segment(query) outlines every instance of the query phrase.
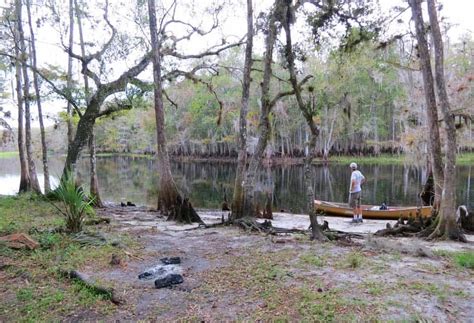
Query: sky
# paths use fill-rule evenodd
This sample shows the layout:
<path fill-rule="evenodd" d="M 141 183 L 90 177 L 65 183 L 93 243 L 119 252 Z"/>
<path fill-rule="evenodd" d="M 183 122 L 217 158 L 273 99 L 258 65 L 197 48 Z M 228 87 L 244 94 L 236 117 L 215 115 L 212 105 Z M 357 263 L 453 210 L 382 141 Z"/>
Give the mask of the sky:
<path fill-rule="evenodd" d="M 443 6 L 441 13 L 441 17 L 445 17 L 447 22 L 453 25 L 447 33 L 452 40 L 456 40 L 466 33 L 474 34 L 474 19 L 472 16 L 474 12 L 474 0 L 438 0 Z M 49 63 L 54 63 L 55 59 L 64 63 L 68 61 L 63 51 L 55 46 L 54 43 L 58 43 L 57 36 L 50 30 L 37 35 L 38 51 L 38 62 L 42 61 L 46 58 Z M 226 13 L 227 17 L 226 25 L 222 27 L 222 33 L 234 35 L 233 40 L 246 33 L 246 11 L 244 5 L 239 6 L 238 2 L 245 3 L 245 1 L 241 0 L 239 1 L 234 1 L 232 8 Z M 384 12 L 388 12 L 394 6 L 408 7 L 407 1 L 399 0 L 379 0 L 381 8 Z M 56 102 L 44 102 L 44 108 L 47 114 L 53 115 L 63 110 L 66 104 L 63 102 L 54 101 Z M 388 28 L 394 32 L 400 27 L 406 28 L 411 16 L 410 10 L 407 10 L 401 17 L 407 23 L 397 24 L 395 20 Z M 254 0 L 254 15 L 269 7 L 273 1 L 271 0 Z M 16 114 L 13 100 L 7 104 L 12 112 L 13 118 L 8 122 L 13 126 L 17 125 L 15 118 Z M 200 44 L 199 38 L 194 45 L 192 42 L 189 48 L 197 48 Z M 211 3 L 211 0 L 202 0 L 198 3 L 203 4 Z M 35 120 L 32 124 L 34 127 L 38 127 L 38 121 Z M 262 50 L 263 46 L 259 46 L 257 42 L 256 46 L 257 50 Z M 47 126 L 52 124 L 52 120 L 46 120 Z M 127 13 L 125 8 L 122 16 L 126 17 Z M 34 112 L 36 108 L 32 107 L 33 117 L 35 117 Z M 9 0 L 0 0 L 4 2 Z M 425 18 L 427 21 L 427 14 Z"/>

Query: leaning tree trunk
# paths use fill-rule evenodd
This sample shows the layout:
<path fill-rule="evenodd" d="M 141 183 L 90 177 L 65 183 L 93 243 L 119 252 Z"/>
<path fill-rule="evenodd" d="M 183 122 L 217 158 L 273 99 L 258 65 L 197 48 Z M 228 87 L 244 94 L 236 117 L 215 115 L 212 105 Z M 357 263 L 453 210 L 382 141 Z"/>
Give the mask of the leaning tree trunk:
<path fill-rule="evenodd" d="M 90 164 L 90 195 L 94 200 L 93 204 L 97 207 L 104 207 L 103 203 L 100 196 L 98 178 L 97 174 L 96 151 L 95 140 L 94 127 L 92 129 L 89 140 Z M 81 18 L 78 5 L 76 0 L 74 0 L 74 5 L 76 17 L 78 21 L 78 28 L 80 44 L 82 58 L 86 56 L 82 27 Z M 90 93 L 89 88 L 88 76 L 84 74 L 84 86 L 86 102 L 88 102 Z"/>
<path fill-rule="evenodd" d="M 312 183 L 311 163 L 316 154 L 316 143 L 320 132 L 313 119 L 315 111 L 311 101 L 306 104 L 303 100 L 300 87 L 297 81 L 295 67 L 295 61 L 292 44 L 291 31 L 292 16 L 291 15 L 291 3 L 289 3 L 283 23 L 283 28 L 285 29 L 286 39 L 285 53 L 287 61 L 291 84 L 293 88 L 298 106 L 306 120 L 311 132 L 311 137 L 308 146 L 308 150 L 309 152 L 304 161 L 304 173 L 306 192 L 307 209 L 310 218 L 312 233 L 311 239 L 322 241 L 328 240 L 322 232 L 317 220 L 316 211 L 314 205 L 314 193 Z"/>
<path fill-rule="evenodd" d="M 247 38 L 245 56 L 243 79 L 241 104 L 239 126 L 240 135 L 239 136 L 239 146 L 238 161 L 235 180 L 232 207 L 232 212 L 231 216 L 233 220 L 244 217 L 243 207 L 244 201 L 244 192 L 243 187 L 244 177 L 247 160 L 247 122 L 246 120 L 248 111 L 251 79 L 252 56 L 253 42 L 253 15 L 252 0 L 247 0 Z"/>
<path fill-rule="evenodd" d="M 444 171 L 444 184 L 442 193 L 438 224 L 434 231 L 428 238 L 440 238 L 464 241 L 467 241 L 456 221 L 456 184 L 456 174 L 455 170 L 456 166 L 456 131 L 453 118 L 452 119 L 448 96 L 446 88 L 444 73 L 444 58 L 442 38 L 439 26 L 434 0 L 428 0 L 428 11 L 435 52 L 435 75 L 437 90 L 439 101 L 443 115 L 446 133 L 445 147 L 446 153 L 446 159 Z"/>
<path fill-rule="evenodd" d="M 172 220 L 189 223 L 194 222 L 203 222 L 187 199 L 182 197 L 178 190 L 171 173 L 170 161 L 166 145 L 164 112 L 163 99 L 163 93 L 161 75 L 161 40 L 158 33 L 156 17 L 155 0 L 148 0 L 149 24 L 151 38 L 154 87 L 154 102 L 156 123 L 157 135 L 157 155 L 159 178 L 159 186 L 158 207 L 163 213 L 168 215 L 168 220 Z"/>
<path fill-rule="evenodd" d="M 413 19 L 415 23 L 417 42 L 418 40 L 418 50 L 423 80 L 424 89 L 425 93 L 426 107 L 430 133 L 429 133 L 431 140 L 429 140 L 434 179 L 435 187 L 435 195 L 434 208 L 439 209 L 440 200 L 442 193 L 442 188 L 444 180 L 440 135 L 439 133 L 438 118 L 436 99 L 434 88 L 434 83 L 431 66 L 429 49 L 425 35 L 424 24 L 421 8 L 420 0 L 409 0 L 409 2 L 412 12 Z"/>
<path fill-rule="evenodd" d="M 92 133 L 96 118 L 99 111 L 100 105 L 99 107 L 100 102 L 92 99 L 93 103 L 88 103 L 88 108 L 79 121 L 73 142 L 69 145 L 64 168 L 61 181 L 72 171 L 78 159 L 83 148 L 88 142 L 91 133 Z"/>
<path fill-rule="evenodd" d="M 18 108 L 18 145 L 20 164 L 20 169 L 21 173 L 20 180 L 19 193 L 28 192 L 31 188 L 31 184 L 25 150 L 24 127 L 24 116 L 23 103 L 22 84 L 21 61 L 21 55 L 19 41 L 19 26 L 21 23 L 21 0 L 15 0 L 15 13 L 17 22 L 15 26 L 14 38 L 15 42 L 15 53 L 16 57 L 15 62 L 16 91 Z"/>
<path fill-rule="evenodd" d="M 38 111 L 38 116 L 40 127 L 40 131 L 42 150 L 42 156 L 44 179 L 44 190 L 45 194 L 50 192 L 51 188 L 49 172 L 48 159 L 46 139 L 43 117 L 41 102 L 40 90 L 38 76 L 36 72 L 34 72 L 33 77 L 34 86 L 36 95 L 36 99 Z M 27 0 L 26 5 L 27 7 L 28 21 L 30 33 L 31 49 L 31 63 L 34 71 L 38 70 L 37 69 L 37 63 L 36 52 L 35 35 L 33 29 L 31 17 L 31 5 L 30 0 Z"/>

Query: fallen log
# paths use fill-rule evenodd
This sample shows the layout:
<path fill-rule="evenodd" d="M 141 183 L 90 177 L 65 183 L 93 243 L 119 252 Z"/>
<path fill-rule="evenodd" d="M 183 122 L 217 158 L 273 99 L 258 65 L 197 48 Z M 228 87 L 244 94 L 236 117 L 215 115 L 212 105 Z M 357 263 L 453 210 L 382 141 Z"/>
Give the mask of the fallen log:
<path fill-rule="evenodd" d="M 68 271 L 59 269 L 59 274 L 63 277 L 80 282 L 82 284 L 87 288 L 97 294 L 102 295 L 113 303 L 117 305 L 124 304 L 124 301 L 119 298 L 115 293 L 113 288 L 108 288 L 98 285 L 89 278 L 77 271 L 73 270 Z"/>

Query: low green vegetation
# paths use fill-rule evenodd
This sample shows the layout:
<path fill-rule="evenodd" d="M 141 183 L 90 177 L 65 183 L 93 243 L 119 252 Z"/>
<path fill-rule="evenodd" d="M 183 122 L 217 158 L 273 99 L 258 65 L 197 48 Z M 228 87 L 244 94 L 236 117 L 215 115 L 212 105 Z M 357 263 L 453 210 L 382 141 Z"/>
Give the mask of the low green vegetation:
<path fill-rule="evenodd" d="M 59 270 L 80 270 L 93 263 L 97 270 L 108 267 L 112 253 L 125 258 L 124 250 L 113 246 L 107 241 L 115 241 L 119 240 L 122 245 L 130 248 L 134 246 L 129 236 L 109 234 L 105 243 L 94 245 L 85 245 L 73 235 L 64 233 L 65 220 L 49 202 L 42 198 L 34 195 L 26 195 L 18 197 L 0 197 L 0 235 L 15 233 L 26 233 L 41 245 L 36 250 L 17 250 L 9 248 L 4 244 L 0 244 L 0 257 L 3 268 L 2 288 L 0 292 L 0 320 L 15 321 L 20 319 L 25 322 L 46 321 L 53 321 L 64 319 L 66 315 L 84 314 L 87 320 L 87 313 L 94 315 L 98 313 L 106 314 L 115 307 L 112 303 L 80 283 L 64 278 L 59 274 Z M 95 233 L 94 228 L 88 226 L 86 232 Z"/>
<path fill-rule="evenodd" d="M 399 164 L 403 164 L 405 161 L 405 155 L 392 155 L 384 154 L 379 156 L 359 156 L 355 157 L 349 156 L 330 156 L 329 161 L 334 162 L 341 163 L 349 165 L 350 163 L 355 161 L 359 164 Z"/>
<path fill-rule="evenodd" d="M 439 250 L 435 252 L 436 255 L 447 258 L 450 262 L 454 263 L 457 266 L 463 268 L 474 269 L 474 251 L 464 251 L 456 252 L 441 250 Z"/>
<path fill-rule="evenodd" d="M 459 252 L 455 254 L 454 255 L 454 259 L 455 261 L 459 266 L 471 269 L 474 269 L 474 252 L 472 251 L 467 251 L 465 252 Z"/>
<path fill-rule="evenodd" d="M 0 159 L 3 158 L 9 158 L 18 156 L 18 152 L 14 151 L 4 151 L 0 152 Z"/>
<path fill-rule="evenodd" d="M 405 154 L 394 155 L 386 154 L 382 154 L 379 156 L 359 156 L 355 157 L 349 156 L 329 156 L 329 162 L 333 162 L 345 164 L 348 164 L 355 161 L 359 164 L 377 164 L 379 165 L 384 164 L 388 165 L 395 164 L 403 164 L 407 162 Z M 465 165 L 469 165 L 474 164 L 474 153 L 465 153 L 457 155 L 457 164 Z M 321 162 L 319 159 L 314 162 Z"/>
<path fill-rule="evenodd" d="M 335 265 L 338 268 L 346 268 L 355 269 L 361 267 L 364 261 L 364 257 L 362 253 L 358 251 L 352 251 L 337 261 Z"/>
<path fill-rule="evenodd" d="M 311 266 L 322 267 L 324 266 L 324 260 L 319 256 L 309 253 L 308 253 L 300 256 L 300 261 L 301 263 L 311 265 Z"/>
<path fill-rule="evenodd" d="M 83 223 L 87 213 L 92 214 L 93 210 L 92 206 L 94 199 L 87 200 L 87 198 L 82 187 L 76 185 L 74 178 L 71 174 L 68 174 L 65 179 L 61 181 L 59 185 L 54 192 L 54 196 L 58 199 L 62 206 L 57 208 L 56 204 L 52 204 L 65 218 L 65 224 L 68 231 L 76 233 L 82 231 Z"/>

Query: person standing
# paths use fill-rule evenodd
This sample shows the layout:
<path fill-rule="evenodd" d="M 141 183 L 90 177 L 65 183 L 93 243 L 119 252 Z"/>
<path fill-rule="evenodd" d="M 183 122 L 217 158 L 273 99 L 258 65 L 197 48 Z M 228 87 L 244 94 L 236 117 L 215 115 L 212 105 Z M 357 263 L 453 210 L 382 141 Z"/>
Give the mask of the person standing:
<path fill-rule="evenodd" d="M 361 204 L 361 185 L 365 182 L 365 178 L 363 174 L 356 168 L 358 168 L 357 163 L 353 162 L 349 165 L 352 172 L 351 176 L 349 193 L 349 205 L 353 210 L 353 218 L 352 223 L 362 223 L 363 221 L 362 217 Z"/>

